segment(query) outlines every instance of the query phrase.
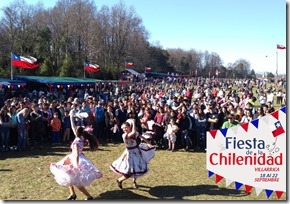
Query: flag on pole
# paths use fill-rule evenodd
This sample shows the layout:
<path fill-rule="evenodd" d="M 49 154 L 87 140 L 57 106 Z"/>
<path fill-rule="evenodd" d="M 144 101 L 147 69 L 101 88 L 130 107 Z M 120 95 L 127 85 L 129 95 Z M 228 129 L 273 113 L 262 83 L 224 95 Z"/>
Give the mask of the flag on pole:
<path fill-rule="evenodd" d="M 37 63 L 37 59 L 31 56 L 21 56 L 14 53 L 13 52 L 11 56 L 12 58 L 12 66 L 17 67 L 23 68 L 26 69 L 33 69 L 37 67 L 39 67 L 39 63 Z"/>
<path fill-rule="evenodd" d="M 148 71 L 146 72 L 151 71 L 151 67 L 145 67 L 145 71 Z"/>
<path fill-rule="evenodd" d="M 134 63 L 133 62 L 129 62 L 125 61 L 125 65 L 127 68 L 134 67 Z"/>
<path fill-rule="evenodd" d="M 91 64 L 85 61 L 84 64 L 84 70 L 90 72 L 95 72 L 93 73 L 100 72 L 100 68 L 99 65 L 95 64 Z"/>
<path fill-rule="evenodd" d="M 277 49 L 286 49 L 286 47 L 282 45 L 277 44 Z"/>

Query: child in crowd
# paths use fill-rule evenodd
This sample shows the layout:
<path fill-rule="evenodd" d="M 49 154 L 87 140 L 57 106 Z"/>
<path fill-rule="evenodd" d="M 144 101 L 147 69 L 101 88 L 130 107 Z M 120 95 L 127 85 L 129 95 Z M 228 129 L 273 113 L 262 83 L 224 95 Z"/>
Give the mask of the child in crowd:
<path fill-rule="evenodd" d="M 179 129 L 177 125 L 176 124 L 176 119 L 171 117 L 170 122 L 167 126 L 166 133 L 164 135 L 165 139 L 166 137 L 168 141 L 168 149 L 166 150 L 171 151 L 169 150 L 174 151 L 175 151 L 175 147 L 176 137 L 177 139 L 176 133 L 177 133 Z"/>
<path fill-rule="evenodd" d="M 52 140 L 52 144 L 60 144 L 60 135 L 61 125 L 61 121 L 58 117 L 58 113 L 56 112 L 54 112 L 53 117 L 51 121 Z"/>

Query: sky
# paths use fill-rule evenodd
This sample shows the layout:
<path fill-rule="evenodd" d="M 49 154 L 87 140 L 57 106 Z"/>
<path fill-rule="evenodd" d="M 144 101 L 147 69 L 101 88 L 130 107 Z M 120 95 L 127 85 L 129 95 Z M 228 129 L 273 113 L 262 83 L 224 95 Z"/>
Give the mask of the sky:
<path fill-rule="evenodd" d="M 286 0 L 123 0 L 122 2 L 129 8 L 134 8 L 138 16 L 143 20 L 143 24 L 145 28 L 149 33 L 149 42 L 155 45 L 160 45 L 163 49 L 174 48 L 180 48 L 186 50 L 207 51 L 210 53 L 215 52 L 221 57 L 224 67 L 240 59 L 247 60 L 256 73 L 271 72 L 275 74 L 277 69 L 279 74 L 286 74 L 286 50 L 277 50 L 277 44 L 286 46 Z M 43 3 L 45 8 L 51 8 L 56 5 L 57 0 L 23 0 L 30 5 L 35 5 L 39 2 Z M 120 0 L 94 0 L 96 6 L 98 10 L 105 5 L 110 7 L 120 2 Z M 0 8 L 7 6 L 14 1 L 7 0 L 0 2 Z"/>

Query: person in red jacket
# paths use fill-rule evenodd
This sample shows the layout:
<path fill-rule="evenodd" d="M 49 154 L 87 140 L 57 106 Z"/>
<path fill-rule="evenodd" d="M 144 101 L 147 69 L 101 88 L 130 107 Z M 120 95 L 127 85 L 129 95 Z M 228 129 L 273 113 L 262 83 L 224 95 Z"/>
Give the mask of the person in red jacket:
<path fill-rule="evenodd" d="M 60 135 L 61 125 L 61 121 L 58 117 L 58 113 L 56 112 L 54 112 L 53 117 L 51 120 L 51 124 L 52 136 L 51 134 L 52 138 L 52 144 L 60 144 Z"/>

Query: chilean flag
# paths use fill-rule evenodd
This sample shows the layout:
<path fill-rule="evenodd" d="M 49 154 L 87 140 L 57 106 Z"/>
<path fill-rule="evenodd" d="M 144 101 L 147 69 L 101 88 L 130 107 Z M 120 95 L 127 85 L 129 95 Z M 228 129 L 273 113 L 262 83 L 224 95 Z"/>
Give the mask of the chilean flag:
<path fill-rule="evenodd" d="M 151 67 L 145 67 L 145 71 L 151 71 Z"/>
<path fill-rule="evenodd" d="M 282 126 L 280 121 L 278 121 L 274 123 L 274 129 L 272 131 L 273 136 L 276 137 L 284 133 L 285 133 L 285 131 Z"/>
<path fill-rule="evenodd" d="M 286 49 L 286 47 L 282 45 L 277 44 L 277 49 Z"/>
<path fill-rule="evenodd" d="M 132 62 L 125 62 L 125 66 L 128 68 L 135 66 L 134 65 L 134 63 Z"/>
<path fill-rule="evenodd" d="M 91 64 L 87 62 L 84 62 L 84 69 L 89 72 L 96 72 L 94 73 L 99 72 L 100 72 L 100 69 L 99 65 L 95 64 Z"/>
<path fill-rule="evenodd" d="M 17 67 L 18 67 L 26 69 L 33 69 L 37 67 L 39 67 L 39 63 L 37 63 L 37 59 L 33 57 L 29 56 L 21 56 L 14 53 L 11 53 L 12 61 L 12 66 Z"/>

